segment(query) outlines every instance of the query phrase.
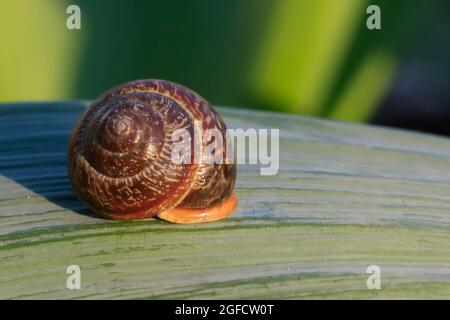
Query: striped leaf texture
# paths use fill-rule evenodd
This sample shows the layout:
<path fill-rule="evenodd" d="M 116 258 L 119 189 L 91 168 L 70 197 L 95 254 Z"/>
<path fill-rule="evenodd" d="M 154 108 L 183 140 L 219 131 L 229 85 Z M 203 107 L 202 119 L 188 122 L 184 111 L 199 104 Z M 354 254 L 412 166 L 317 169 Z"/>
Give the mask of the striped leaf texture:
<path fill-rule="evenodd" d="M 261 176 L 258 166 L 239 165 L 236 188 L 239 204 L 234 216 L 219 222 L 190 225 L 177 225 L 154 219 L 130 222 L 112 221 L 99 218 L 79 201 L 71 190 L 66 171 L 66 150 L 71 128 L 86 106 L 83 101 L 0 104 L 0 298 L 7 299 L 268 299 L 357 299 L 450 298 L 450 139 L 390 129 L 328 121 L 312 118 L 223 107 L 217 108 L 229 128 L 280 128 L 280 170 L 276 176 Z M 66 286 L 68 265 L 78 265 L 81 270 L 81 290 L 68 290 Z M 375 264 L 381 268 L 381 290 L 368 290 L 366 268 Z"/>

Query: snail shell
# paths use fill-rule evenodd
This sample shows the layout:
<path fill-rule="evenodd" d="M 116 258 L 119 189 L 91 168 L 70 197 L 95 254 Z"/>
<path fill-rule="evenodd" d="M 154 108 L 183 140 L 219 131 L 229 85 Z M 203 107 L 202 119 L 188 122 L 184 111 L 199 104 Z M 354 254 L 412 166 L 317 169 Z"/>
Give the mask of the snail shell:
<path fill-rule="evenodd" d="M 187 223 L 218 220 L 229 215 L 236 207 L 236 198 L 233 193 L 236 176 L 235 153 L 232 153 L 233 162 L 227 161 L 231 146 L 224 142 L 222 150 L 215 150 L 224 154 L 224 163 L 176 163 L 170 158 L 176 142 L 172 141 L 172 134 L 179 129 L 185 129 L 194 137 L 196 125 L 200 138 L 207 129 L 218 129 L 226 140 L 226 127 L 223 120 L 207 101 L 189 89 L 171 82 L 160 80 L 139 80 L 123 84 L 108 91 L 98 98 L 83 114 L 73 129 L 69 142 L 68 155 L 68 174 L 75 193 L 89 208 L 106 218 L 125 220 L 146 218 L 156 216 L 174 222 Z M 197 145 L 200 156 L 210 141 L 202 141 Z"/>

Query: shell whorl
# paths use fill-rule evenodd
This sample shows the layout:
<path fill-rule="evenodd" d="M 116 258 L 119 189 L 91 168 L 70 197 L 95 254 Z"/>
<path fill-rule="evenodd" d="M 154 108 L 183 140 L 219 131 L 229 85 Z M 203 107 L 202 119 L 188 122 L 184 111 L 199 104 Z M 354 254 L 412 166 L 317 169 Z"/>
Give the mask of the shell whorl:
<path fill-rule="evenodd" d="M 78 196 L 92 209 L 102 215 L 116 219 L 130 219 L 150 217 L 176 206 L 191 208 L 200 208 L 222 202 L 231 194 L 236 174 L 235 164 L 176 164 L 170 159 L 174 143 L 171 139 L 172 133 L 178 129 L 186 129 L 193 137 L 195 121 L 201 121 L 201 130 L 217 129 L 224 133 L 226 129 L 224 122 L 203 98 L 187 88 L 167 81 L 157 80 L 139 80 L 124 84 L 112 89 L 101 96 L 86 110 L 73 130 L 69 143 L 68 162 L 69 177 Z"/>

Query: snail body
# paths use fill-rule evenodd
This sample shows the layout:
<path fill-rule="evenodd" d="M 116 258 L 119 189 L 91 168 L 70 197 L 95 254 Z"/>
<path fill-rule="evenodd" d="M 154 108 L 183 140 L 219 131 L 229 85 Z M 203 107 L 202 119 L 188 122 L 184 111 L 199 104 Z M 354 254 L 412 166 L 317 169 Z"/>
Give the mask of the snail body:
<path fill-rule="evenodd" d="M 178 223 L 189 223 L 219 220 L 231 214 L 237 203 L 233 190 L 236 177 L 236 164 L 224 155 L 224 163 L 210 163 L 198 162 L 180 163 L 173 161 L 172 156 L 176 143 L 172 138 L 174 132 L 181 129 L 193 136 L 211 129 L 216 130 L 226 137 L 226 127 L 222 119 L 207 101 L 191 90 L 171 82 L 160 80 L 139 80 L 123 84 L 108 91 L 91 104 L 78 121 L 73 130 L 69 140 L 68 157 L 68 175 L 75 192 L 86 205 L 103 217 L 121 220 L 143 219 L 156 216 L 162 219 Z M 224 144 L 219 152 L 229 155 L 231 146 Z M 197 146 L 201 151 L 207 148 L 208 141 L 201 141 Z"/>

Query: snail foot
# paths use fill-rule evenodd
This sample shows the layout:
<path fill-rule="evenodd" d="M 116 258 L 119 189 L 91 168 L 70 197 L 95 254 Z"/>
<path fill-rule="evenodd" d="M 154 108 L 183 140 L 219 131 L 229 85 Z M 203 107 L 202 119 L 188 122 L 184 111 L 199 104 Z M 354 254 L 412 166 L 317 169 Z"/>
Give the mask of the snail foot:
<path fill-rule="evenodd" d="M 157 217 L 163 220 L 175 223 L 188 224 L 208 222 L 217 221 L 225 218 L 231 215 L 235 209 L 237 205 L 237 197 L 233 192 L 226 201 L 218 205 L 212 207 L 204 208 L 176 208 L 160 213 Z"/>

